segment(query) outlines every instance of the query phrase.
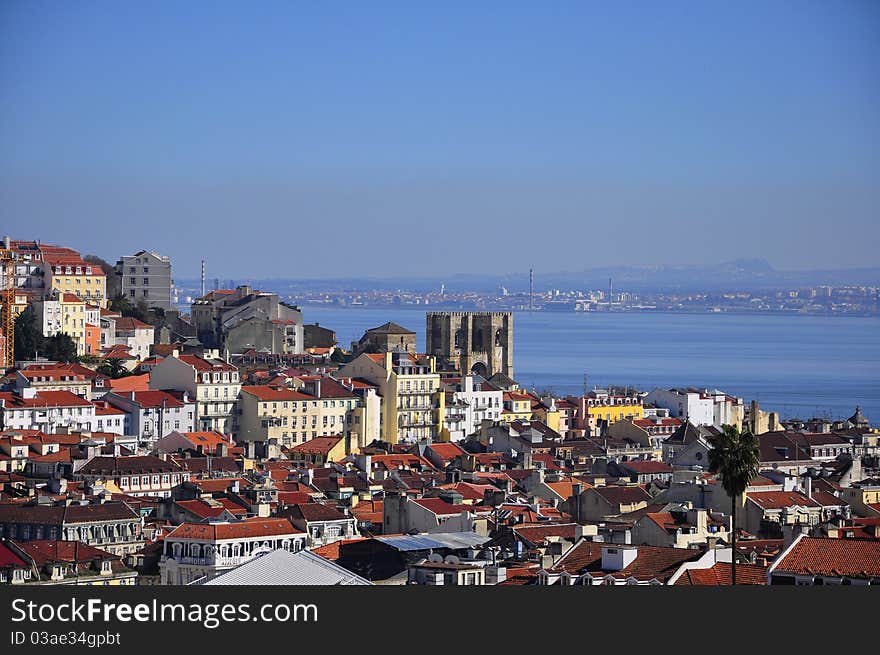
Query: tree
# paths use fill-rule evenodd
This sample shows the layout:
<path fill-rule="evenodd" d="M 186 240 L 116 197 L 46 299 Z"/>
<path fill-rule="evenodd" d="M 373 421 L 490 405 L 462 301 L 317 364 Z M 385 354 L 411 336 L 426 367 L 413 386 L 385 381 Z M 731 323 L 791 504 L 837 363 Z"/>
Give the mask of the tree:
<path fill-rule="evenodd" d="M 101 365 L 97 367 L 96 372 L 114 379 L 129 376 L 130 372 L 125 368 L 121 360 L 117 358 L 107 358 Z"/>
<path fill-rule="evenodd" d="M 740 431 L 736 426 L 724 425 L 723 430 L 719 435 L 710 437 L 709 441 L 712 448 L 709 453 L 709 471 L 719 475 L 723 487 L 732 500 L 731 506 L 732 526 L 732 584 L 736 586 L 736 511 L 739 500 L 753 477 L 757 476 L 760 459 L 758 438 L 748 430 Z"/>
<path fill-rule="evenodd" d="M 338 364 L 342 364 L 347 362 L 348 358 L 345 352 L 341 349 L 337 347 L 333 351 L 330 357 L 331 361 Z"/>
<path fill-rule="evenodd" d="M 121 292 L 121 282 L 120 277 L 115 267 L 102 258 L 95 255 L 86 255 L 82 260 L 100 266 L 105 275 L 106 285 L 106 293 L 107 297 L 112 298 Z"/>
<path fill-rule="evenodd" d="M 43 348 L 43 336 L 35 312 L 29 304 L 15 319 L 14 346 L 14 357 L 16 361 L 29 359 L 34 357 Z"/>
<path fill-rule="evenodd" d="M 59 333 L 43 340 L 42 350 L 44 355 L 51 360 L 59 362 L 72 363 L 77 361 L 77 349 L 76 342 L 68 335 L 63 333 Z"/>

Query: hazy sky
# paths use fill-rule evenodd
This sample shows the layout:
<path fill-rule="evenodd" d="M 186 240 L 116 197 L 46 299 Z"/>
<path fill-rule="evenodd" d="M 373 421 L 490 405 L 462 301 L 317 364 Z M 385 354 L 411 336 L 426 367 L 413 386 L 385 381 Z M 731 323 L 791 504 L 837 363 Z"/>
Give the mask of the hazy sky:
<path fill-rule="evenodd" d="M 777 2 L 435 2 L 306 2 L 53 2 L 5 0 L 0 5 L 0 229 L 17 237 L 66 244 L 111 260 L 145 247 L 173 256 L 176 277 L 195 276 L 204 255 L 210 277 L 322 277 L 459 272 L 562 271 L 609 265 L 699 264 L 742 257 L 764 257 L 780 269 L 876 266 L 880 230 L 880 2 L 836 0 Z"/>

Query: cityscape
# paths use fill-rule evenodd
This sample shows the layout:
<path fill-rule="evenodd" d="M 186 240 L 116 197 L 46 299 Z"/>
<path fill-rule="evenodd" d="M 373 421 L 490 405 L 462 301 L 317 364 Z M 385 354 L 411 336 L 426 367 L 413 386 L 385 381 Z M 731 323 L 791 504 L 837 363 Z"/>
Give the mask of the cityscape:
<path fill-rule="evenodd" d="M 868 648 L 876 607 L 868 597 L 880 582 L 880 1 L 738 2 L 345 2 L 154 0 L 148 2 L 5 0 L 0 3 L 0 612 L 5 652 L 161 648 L 225 652 L 348 647 L 421 647 L 496 651 L 524 649 L 526 631 L 558 647 L 649 652 L 680 645 L 734 643 L 765 650 Z M 837 610 L 843 619 L 821 627 L 815 617 Z"/>
<path fill-rule="evenodd" d="M 211 585 L 589 586 L 880 585 L 880 426 L 855 402 L 847 416 L 789 416 L 753 397 L 700 386 L 584 386 L 580 393 L 559 393 L 518 383 L 518 325 L 527 311 L 633 311 L 643 299 L 625 291 L 565 292 L 438 293 L 280 294 L 243 283 L 225 288 L 203 276 L 197 289 L 175 284 L 173 259 L 147 248 L 110 259 L 15 234 L 2 242 L 4 375 L 0 400 L 0 585 L 194 586 Z M 760 298 L 795 312 L 863 310 L 876 302 L 876 288 L 819 286 Z M 366 304 L 379 313 L 409 303 L 410 326 L 388 320 L 343 343 L 331 323 L 308 322 L 309 306 L 335 305 L 340 318 Z M 739 475 L 739 488 L 723 455 L 744 447 L 749 462 Z M 710 299 L 711 311 L 726 311 L 753 296 L 736 293 Z"/>

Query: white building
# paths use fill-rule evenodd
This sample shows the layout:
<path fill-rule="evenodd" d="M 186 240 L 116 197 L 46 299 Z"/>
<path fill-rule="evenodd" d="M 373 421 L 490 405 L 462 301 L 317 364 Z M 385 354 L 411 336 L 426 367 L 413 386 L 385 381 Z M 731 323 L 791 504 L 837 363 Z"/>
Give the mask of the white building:
<path fill-rule="evenodd" d="M 458 379 L 452 380 L 446 384 L 453 390 L 447 393 L 444 415 L 444 427 L 450 432 L 451 441 L 461 440 L 479 431 L 483 420 L 500 421 L 503 408 L 503 391 L 491 386 L 478 376 L 468 375 Z"/>
<path fill-rule="evenodd" d="M 245 563 L 260 555 L 279 549 L 296 552 L 305 548 L 306 534 L 293 526 L 287 519 L 269 518 L 252 518 L 233 522 L 185 523 L 175 528 L 165 537 L 162 554 L 159 565 L 161 584 L 170 585 L 184 585 L 203 577 L 213 577 L 220 573 Z"/>
<path fill-rule="evenodd" d="M 43 336 L 50 337 L 59 334 L 62 330 L 62 310 L 60 301 L 56 299 L 38 299 L 31 304 L 34 311 Z"/>
<path fill-rule="evenodd" d="M 695 425 L 713 425 L 717 427 L 724 425 L 734 425 L 741 428 L 744 412 L 743 400 L 729 395 L 718 390 L 711 391 L 707 390 L 674 388 L 669 390 L 657 389 L 649 393 L 644 399 L 645 404 L 652 404 L 669 410 L 669 416 L 684 420 L 688 420 Z"/>
<path fill-rule="evenodd" d="M 128 347 L 130 353 L 142 361 L 150 357 L 150 348 L 154 341 L 154 334 L 155 330 L 153 326 L 131 317 L 115 319 L 115 333 L 113 345 L 122 345 Z"/>
<path fill-rule="evenodd" d="M 48 434 L 69 431 L 91 431 L 96 422 L 95 406 L 89 401 L 69 391 L 52 391 L 36 392 L 32 387 L 23 389 L 21 395 L 9 392 L 0 393 L 0 430 L 40 430 Z"/>
<path fill-rule="evenodd" d="M 236 403 L 241 387 L 238 369 L 216 356 L 180 355 L 175 350 L 172 356 L 166 357 L 156 365 L 151 374 L 150 388 L 157 390 L 176 390 L 185 391 L 196 401 L 196 425 L 190 431 L 207 431 L 214 430 L 224 433 L 235 433 L 237 429 L 236 414 Z"/>
<path fill-rule="evenodd" d="M 167 310 L 172 309 L 171 295 L 172 283 L 172 265 L 169 257 L 143 250 L 131 256 L 123 256 L 117 263 L 116 267 L 121 279 L 122 293 L 133 303 L 141 301 L 145 303 L 150 307 L 157 307 Z"/>
<path fill-rule="evenodd" d="M 109 404 L 125 412 L 125 434 L 135 435 L 141 443 L 155 444 L 161 438 L 175 431 L 190 432 L 195 431 L 196 417 L 195 419 L 196 403 L 185 390 L 179 394 L 172 394 L 164 391 L 152 390 L 148 391 L 113 392 L 106 394 L 103 399 Z"/>

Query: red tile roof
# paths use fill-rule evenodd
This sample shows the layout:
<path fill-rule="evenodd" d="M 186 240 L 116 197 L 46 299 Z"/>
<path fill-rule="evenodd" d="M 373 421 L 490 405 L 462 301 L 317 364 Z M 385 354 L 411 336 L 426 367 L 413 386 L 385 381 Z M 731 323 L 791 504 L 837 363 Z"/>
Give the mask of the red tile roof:
<path fill-rule="evenodd" d="M 302 519 L 308 522 L 335 521 L 348 519 L 349 518 L 333 506 L 327 505 L 320 503 L 310 502 L 308 503 L 300 503 L 289 508 L 284 512 L 293 519 Z"/>
<path fill-rule="evenodd" d="M 4 543 L 0 542 L 0 568 L 3 568 L 11 566 L 23 567 L 27 567 L 27 564 L 14 552 Z"/>
<path fill-rule="evenodd" d="M 605 499 L 610 503 L 615 505 L 620 504 L 631 504 L 650 501 L 652 497 L 642 486 L 630 486 L 610 485 L 593 487 L 593 490 Z"/>
<path fill-rule="evenodd" d="M 327 456 L 344 438 L 340 435 L 332 436 L 317 437 L 292 447 L 289 449 L 289 453 L 322 455 Z"/>
<path fill-rule="evenodd" d="M 671 473 L 673 469 L 671 465 L 659 461 L 637 460 L 625 461 L 618 463 L 622 467 L 631 470 L 638 474 L 652 474 Z"/>
<path fill-rule="evenodd" d="M 164 406 L 177 408 L 184 407 L 184 403 L 173 395 L 164 391 L 151 390 L 149 391 L 134 391 L 134 402 L 144 408 L 158 408 Z"/>
<path fill-rule="evenodd" d="M 747 493 L 747 498 L 763 509 L 782 509 L 794 506 L 819 507 L 819 504 L 802 493 L 793 491 L 788 492 L 784 491 L 762 491 L 760 492 L 751 492 Z"/>
<path fill-rule="evenodd" d="M 147 330 L 145 329 L 153 330 L 155 329 L 153 325 L 144 322 L 132 317 L 123 317 L 115 321 L 115 327 L 117 331 L 123 330 Z"/>
<path fill-rule="evenodd" d="M 6 407 L 19 409 L 33 407 L 82 407 L 91 406 L 91 402 L 69 391 L 63 390 L 56 391 L 40 391 L 32 398 L 24 398 L 12 392 L 4 392 L 0 393 L 0 400 L 6 401 Z"/>
<path fill-rule="evenodd" d="M 39 565 L 47 563 L 60 562 L 90 562 L 97 559 L 117 559 L 115 555 L 78 541 L 46 540 L 36 540 L 25 542 L 14 542 L 17 547 L 24 552 Z"/>
<path fill-rule="evenodd" d="M 688 569 L 676 580 L 675 585 L 704 586 L 720 586 L 732 584 L 732 567 L 730 563 L 718 562 L 711 567 L 703 569 Z M 737 585 L 767 585 L 767 567 L 739 563 L 737 567 Z"/>
<path fill-rule="evenodd" d="M 181 432 L 179 434 L 191 442 L 194 447 L 202 446 L 205 452 L 215 452 L 220 445 L 232 446 L 234 442 L 227 436 L 222 433 L 215 431 L 198 431 L 194 432 Z"/>
<path fill-rule="evenodd" d="M 275 518 L 253 518 L 235 522 L 206 524 L 200 523 L 185 523 L 176 527 L 165 539 L 191 539 L 205 541 L 213 541 L 254 537 L 280 536 L 302 534 L 302 532 L 293 526 L 287 519 Z"/>
<path fill-rule="evenodd" d="M 631 577 L 641 581 L 657 580 L 666 583 L 684 562 L 696 560 L 703 555 L 702 551 L 694 549 L 648 546 L 628 547 L 637 549 L 636 557 L 628 566 L 618 571 L 602 570 L 602 547 L 621 547 L 614 544 L 604 544 L 600 542 L 581 541 L 575 546 L 550 570 L 556 572 L 567 571 L 573 575 L 589 573 L 594 577 L 610 575 L 616 578 L 626 579 Z"/>
<path fill-rule="evenodd" d="M 428 448 L 441 458 L 445 462 L 449 461 L 460 455 L 465 454 L 465 452 L 461 447 L 454 443 L 450 442 L 439 442 L 431 444 Z"/>
<path fill-rule="evenodd" d="M 179 356 L 179 360 L 190 365 L 198 371 L 237 371 L 238 369 L 230 364 L 219 360 L 215 363 L 195 355 L 183 354 Z"/>
<path fill-rule="evenodd" d="M 110 389 L 118 393 L 130 391 L 149 391 L 150 373 L 139 375 L 132 375 L 110 380 L 107 382 Z"/>
<path fill-rule="evenodd" d="M 789 573 L 803 575 L 819 575 L 831 577 L 848 577 L 857 578 L 880 577 L 880 540 L 852 538 L 844 539 L 802 537 L 774 564 L 773 573 Z"/>

